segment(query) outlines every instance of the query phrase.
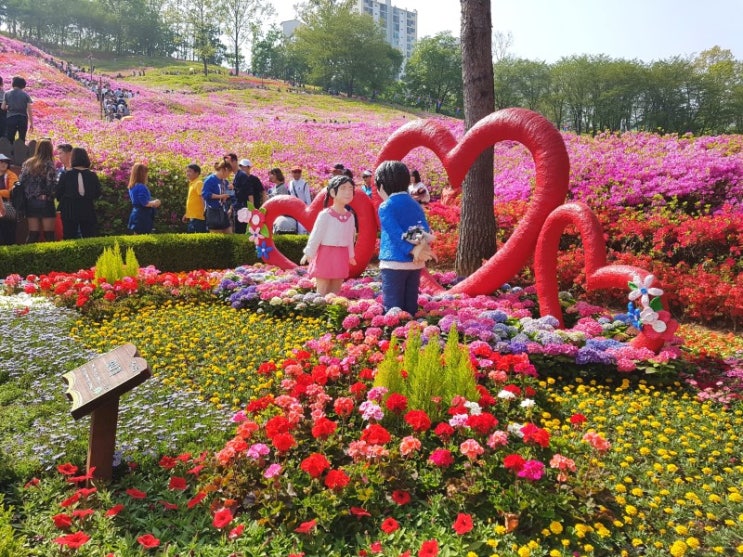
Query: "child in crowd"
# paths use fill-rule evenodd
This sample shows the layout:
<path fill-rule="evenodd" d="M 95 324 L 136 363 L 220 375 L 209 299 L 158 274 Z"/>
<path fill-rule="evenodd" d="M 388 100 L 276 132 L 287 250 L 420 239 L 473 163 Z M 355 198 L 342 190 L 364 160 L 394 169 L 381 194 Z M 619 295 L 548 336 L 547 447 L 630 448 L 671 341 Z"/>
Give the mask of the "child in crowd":
<path fill-rule="evenodd" d="M 301 263 L 310 262 L 309 268 L 310 276 L 316 279 L 318 293 L 324 295 L 328 293 L 339 293 L 343 280 L 349 276 L 350 265 L 356 265 L 354 246 L 355 225 L 352 212 L 345 207 L 354 199 L 355 187 L 354 182 L 345 175 L 332 176 L 327 187 L 326 200 L 331 199 L 333 204 L 320 212 L 310 234 Z"/>
<path fill-rule="evenodd" d="M 414 316 L 418 309 L 418 295 L 421 271 L 429 259 L 436 259 L 430 247 L 433 237 L 421 206 L 408 192 L 410 181 L 410 173 L 406 165 L 399 161 L 385 161 L 376 169 L 375 182 L 383 201 L 378 210 L 381 228 L 380 252 L 379 257 L 382 282 L 383 303 L 386 312 L 396 307 Z"/>
<path fill-rule="evenodd" d="M 147 186 L 148 168 L 145 164 L 137 163 L 132 168 L 128 186 L 130 199 L 133 206 L 128 223 L 128 228 L 135 234 L 143 234 L 152 232 L 154 224 L 155 211 L 161 204 L 160 200 L 152 198 L 149 190 Z"/>

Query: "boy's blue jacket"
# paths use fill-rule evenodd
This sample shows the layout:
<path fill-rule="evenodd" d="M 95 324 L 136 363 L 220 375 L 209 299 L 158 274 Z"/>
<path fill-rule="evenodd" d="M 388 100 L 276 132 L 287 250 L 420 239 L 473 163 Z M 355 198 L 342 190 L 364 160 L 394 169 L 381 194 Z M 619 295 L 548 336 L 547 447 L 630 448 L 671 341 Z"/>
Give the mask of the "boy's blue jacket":
<path fill-rule="evenodd" d="M 425 214 L 420 204 L 416 201 L 406 192 L 399 192 L 393 194 L 378 207 L 381 229 L 380 251 L 379 259 L 388 261 L 413 262 L 411 253 L 415 245 L 402 239 L 402 235 L 411 227 L 421 225 L 426 232 L 431 232 L 426 219 Z"/>

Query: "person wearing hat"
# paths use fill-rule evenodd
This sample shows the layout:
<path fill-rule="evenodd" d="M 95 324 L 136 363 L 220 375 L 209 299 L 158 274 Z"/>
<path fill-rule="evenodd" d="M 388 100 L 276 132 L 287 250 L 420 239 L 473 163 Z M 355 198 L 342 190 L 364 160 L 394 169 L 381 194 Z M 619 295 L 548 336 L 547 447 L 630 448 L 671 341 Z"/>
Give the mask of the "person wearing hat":
<path fill-rule="evenodd" d="M 363 185 L 362 186 L 362 190 L 367 196 L 372 197 L 372 174 L 370 170 L 365 170 L 362 174 Z"/>
<path fill-rule="evenodd" d="M 262 206 L 264 188 L 259 178 L 251 173 L 252 165 L 251 161 L 246 158 L 242 158 L 238 164 L 239 170 L 244 174 L 246 178 L 244 186 L 237 193 L 237 200 L 240 208 L 246 207 L 249 202 L 257 209 Z M 242 223 L 237 220 L 236 225 L 235 233 L 245 233 L 247 228 L 247 223 Z"/>
<path fill-rule="evenodd" d="M 343 175 L 345 171 L 346 170 L 344 165 L 340 163 L 336 163 L 333 168 L 332 175 Z"/>
<path fill-rule="evenodd" d="M 301 177 L 302 173 L 302 168 L 297 166 L 291 169 L 292 178 L 289 183 L 289 194 L 303 201 L 305 205 L 309 205 L 311 203 L 312 199 L 309 186 L 305 180 Z M 308 232 L 301 224 L 297 223 L 297 234 L 307 234 Z"/>
<path fill-rule="evenodd" d="M 0 204 L 9 204 L 11 191 L 19 177 L 10 169 L 11 159 L 5 155 L 0 153 Z M 2 218 L 0 221 L 0 245 L 12 245 L 16 243 L 16 219 Z"/>

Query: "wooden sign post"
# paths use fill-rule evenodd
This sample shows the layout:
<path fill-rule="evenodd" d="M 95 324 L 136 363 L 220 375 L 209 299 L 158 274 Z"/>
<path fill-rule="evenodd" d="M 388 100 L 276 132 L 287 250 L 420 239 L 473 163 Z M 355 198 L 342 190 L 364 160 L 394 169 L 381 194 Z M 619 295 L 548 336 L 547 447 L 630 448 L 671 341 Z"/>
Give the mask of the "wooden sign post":
<path fill-rule="evenodd" d="M 72 402 L 71 416 L 76 420 L 91 413 L 91 427 L 87 463 L 88 471 L 95 466 L 94 477 L 107 480 L 111 479 L 118 417 L 119 397 L 124 393 L 129 391 L 149 378 L 151 374 L 146 361 L 138 356 L 136 347 L 132 344 L 126 344 L 98 357 L 63 375 L 68 387 L 65 394 Z"/>

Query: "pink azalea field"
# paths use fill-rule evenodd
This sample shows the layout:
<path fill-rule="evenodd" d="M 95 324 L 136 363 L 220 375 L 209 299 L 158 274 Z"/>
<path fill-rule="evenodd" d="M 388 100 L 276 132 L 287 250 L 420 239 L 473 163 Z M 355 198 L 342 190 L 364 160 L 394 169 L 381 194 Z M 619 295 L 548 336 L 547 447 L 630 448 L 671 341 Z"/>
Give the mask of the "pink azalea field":
<path fill-rule="evenodd" d="M 571 162 L 569 198 L 592 206 L 604 230 L 609 261 L 645 268 L 652 276 L 600 296 L 586 291 L 583 249 L 577 231 L 566 230 L 557 269 L 565 328 L 552 316 L 541 316 L 531 265 L 489 296 L 452 295 L 460 206 L 435 201 L 426 209 L 440 263 L 429 272 L 444 292 L 422 283 L 417 315 L 383 311 L 380 279 L 374 269 L 345 282 L 339 295 L 319 296 L 304 267 L 286 271 L 262 263 L 229 269 L 163 272 L 143 261 L 135 276 L 107 280 L 88 270 L 6 276 L 0 285 L 0 326 L 13 342 L 0 365 L 0 481 L 0 555 L 106 555 L 288 556 L 527 557 L 743 555 L 743 469 L 739 451 L 743 411 L 743 338 L 737 332 L 743 312 L 743 168 L 743 136 L 682 137 L 633 132 L 592 137 L 563 134 Z M 3 77 L 24 75 L 33 99 L 36 129 L 31 136 L 86 147 L 126 218 L 125 186 L 132 163 L 147 162 L 152 168 L 152 194 L 165 200 L 164 225 L 176 231 L 186 195 L 185 165 L 194 161 L 206 167 L 229 151 L 250 159 L 264 184 L 269 168 L 300 165 L 316 193 L 338 161 L 357 172 L 371 168 L 386 138 L 417 116 L 394 108 L 287 89 L 285 84 L 243 77 L 174 88 L 151 77 L 110 82 L 134 91 L 131 120 L 104 122 L 93 94 L 45 61 L 50 55 L 1 36 Z M 126 342 L 134 342 L 154 376 L 122 398 L 112 479 L 103 480 L 84 466 L 89 420 L 72 421 L 59 375 Z M 506 141 L 495 146 L 494 208 L 502 246 L 527 209 L 534 180 L 534 163 L 525 147 Z M 444 168 L 431 152 L 416 148 L 404 161 L 420 171 L 437 199 L 447 185 Z M 460 120 L 438 118 L 458 138 L 465 134 Z"/>

